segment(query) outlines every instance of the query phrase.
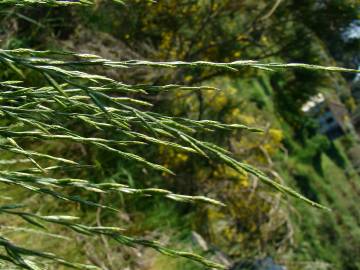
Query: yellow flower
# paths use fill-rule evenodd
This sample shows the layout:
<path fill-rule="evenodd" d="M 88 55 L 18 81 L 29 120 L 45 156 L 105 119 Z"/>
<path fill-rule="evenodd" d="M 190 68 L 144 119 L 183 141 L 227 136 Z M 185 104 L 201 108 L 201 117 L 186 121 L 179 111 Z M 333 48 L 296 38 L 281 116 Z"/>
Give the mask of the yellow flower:
<path fill-rule="evenodd" d="M 187 82 L 191 81 L 193 77 L 190 75 L 186 76 L 185 76 L 184 80 Z"/>
<path fill-rule="evenodd" d="M 232 55 L 234 55 L 234 57 L 240 57 L 241 55 L 241 53 L 240 52 L 236 52 Z"/>
<path fill-rule="evenodd" d="M 281 130 L 277 129 L 270 129 L 269 131 L 269 135 L 271 139 L 272 140 L 276 143 L 280 143 L 283 139 L 284 135 L 283 137 L 283 132 Z"/>

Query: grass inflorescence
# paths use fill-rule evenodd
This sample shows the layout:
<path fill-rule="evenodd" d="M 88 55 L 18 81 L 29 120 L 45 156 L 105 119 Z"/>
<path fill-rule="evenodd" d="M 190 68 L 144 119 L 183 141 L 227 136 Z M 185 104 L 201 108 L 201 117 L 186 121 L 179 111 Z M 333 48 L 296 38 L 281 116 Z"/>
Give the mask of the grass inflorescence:
<path fill-rule="evenodd" d="M 148 168 L 173 175 L 172 169 L 148 160 L 131 150 L 133 146 L 158 145 L 201 156 L 205 159 L 209 159 L 226 164 L 241 173 L 248 173 L 257 177 L 264 183 L 283 193 L 297 198 L 315 207 L 325 209 L 327 208 L 308 199 L 292 189 L 272 179 L 255 167 L 237 160 L 227 150 L 195 137 L 197 132 L 211 132 L 215 130 L 231 131 L 240 129 L 250 132 L 261 132 L 260 129 L 242 124 L 226 124 L 210 120 L 197 120 L 168 116 L 150 111 L 151 103 L 136 97 L 136 94 L 146 95 L 150 92 L 202 90 L 217 91 L 218 89 L 204 86 L 162 85 L 133 85 L 124 83 L 103 75 L 95 74 L 89 71 L 92 66 L 116 69 L 126 69 L 142 67 L 157 68 L 216 68 L 236 72 L 243 68 L 258 68 L 268 70 L 292 68 L 303 68 L 312 70 L 358 72 L 350 69 L 299 64 L 262 63 L 255 61 L 237 61 L 229 63 L 215 63 L 203 61 L 189 62 L 176 61 L 170 62 L 155 62 L 139 60 L 125 61 L 112 61 L 95 55 L 66 52 L 38 51 L 26 49 L 0 50 L 0 63 L 14 72 L 18 80 L 0 81 L 0 115 L 2 122 L 0 129 L 0 149 L 22 160 L 27 159 L 28 163 L 20 163 L 17 170 L 0 170 L 0 182 L 53 197 L 57 199 L 115 211 L 115 208 L 67 194 L 66 188 L 80 189 L 86 192 L 102 193 L 119 192 L 132 195 L 149 197 L 158 196 L 180 202 L 193 203 L 206 203 L 218 206 L 224 206 L 221 202 L 204 196 L 191 196 L 173 193 L 167 190 L 155 188 L 136 189 L 125 185 L 114 183 L 93 183 L 85 179 L 59 178 L 53 171 L 59 168 L 80 166 L 79 161 L 57 156 L 32 149 L 28 149 L 21 143 L 25 139 L 40 142 L 58 141 L 88 145 L 116 155 L 121 159 L 129 160 Z M 119 228 L 105 227 L 92 227 L 78 223 L 78 218 L 71 216 L 43 216 L 19 210 L 20 205 L 2 205 L 0 209 L 1 214 L 15 215 L 32 224 L 41 228 L 46 228 L 46 224 L 52 223 L 89 236 L 104 235 L 124 245 L 133 246 L 140 245 L 153 248 L 164 254 L 183 257 L 196 261 L 207 267 L 223 269 L 222 265 L 210 261 L 196 254 L 166 248 L 157 242 L 128 236 Z M 68 262 L 53 254 L 36 251 L 18 246 L 1 236 L 0 245 L 6 250 L 6 255 L 1 255 L 0 259 L 10 262 L 26 269 L 38 269 L 27 257 L 39 257 L 80 269 L 96 269 L 96 267 Z M 30 86 L 23 82 L 29 73 L 35 73 L 42 78 L 37 85 Z M 94 131 L 95 137 L 90 137 L 76 126 L 80 125 Z M 57 4 L 69 4 L 68 1 L 42 1 Z M 76 123 L 71 126 L 66 123 Z"/>

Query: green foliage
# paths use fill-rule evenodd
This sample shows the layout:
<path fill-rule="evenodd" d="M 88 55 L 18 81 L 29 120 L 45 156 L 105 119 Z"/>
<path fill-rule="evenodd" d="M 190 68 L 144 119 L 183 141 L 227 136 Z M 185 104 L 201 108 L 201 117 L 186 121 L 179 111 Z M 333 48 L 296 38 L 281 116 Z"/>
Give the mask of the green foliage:
<path fill-rule="evenodd" d="M 88 163 L 98 163 L 98 167 L 108 166 L 106 157 L 97 159 L 64 151 L 73 147 L 101 155 L 115 157 L 125 167 L 131 165 L 133 170 L 148 177 L 147 170 L 160 172 L 164 178 L 174 174 L 172 167 L 182 167 L 190 155 L 200 162 L 216 167 L 213 177 L 240 178 L 246 186 L 249 179 L 258 179 L 276 190 L 319 208 L 326 208 L 317 202 L 323 202 L 314 189 L 307 174 L 300 174 L 298 186 L 310 199 L 274 179 L 273 175 L 256 168 L 251 159 L 240 162 L 233 153 L 207 139 L 212 134 L 229 137 L 232 133 L 238 132 L 252 137 L 261 130 L 247 124 L 233 124 L 231 120 L 220 117 L 220 121 L 204 120 L 204 112 L 195 120 L 186 116 L 167 116 L 163 111 L 154 109 L 150 97 L 160 94 L 185 93 L 196 93 L 200 101 L 209 97 L 206 93 L 222 93 L 218 87 L 199 85 L 195 82 L 227 72 L 235 76 L 241 71 L 268 71 L 285 70 L 292 73 L 292 78 L 272 79 L 278 82 L 284 79 L 287 92 L 280 97 L 290 97 L 285 103 L 283 111 L 291 105 L 296 109 L 312 90 L 301 93 L 299 98 L 291 93 L 303 86 L 305 78 L 311 77 L 315 85 L 322 79 L 317 74 L 321 71 L 346 72 L 360 72 L 352 69 L 306 64 L 257 61 L 249 60 L 219 62 L 203 61 L 191 61 L 202 47 L 200 40 L 195 40 L 180 50 L 160 59 L 181 59 L 185 61 L 111 60 L 95 55 L 51 50 L 15 49 L 0 49 L 0 63 L 4 70 L 0 84 L 1 135 L 0 147 L 3 151 L 6 167 L 0 171 L 0 182 L 17 191 L 21 189 L 60 201 L 80 205 L 85 209 L 103 209 L 114 215 L 120 212 L 115 202 L 104 203 L 97 198 L 128 195 L 137 196 L 139 201 L 156 197 L 187 203 L 203 203 L 223 207 L 225 203 L 203 196 L 178 194 L 159 187 L 137 187 L 130 174 L 123 170 L 128 179 L 128 185 L 117 182 L 118 176 L 104 180 L 83 171 L 95 168 Z M 43 230 L 55 225 L 86 236 L 106 237 L 116 243 L 131 247 L 146 246 L 166 255 L 189 259 L 211 268 L 226 269 L 223 265 L 195 254 L 167 248 L 159 242 L 132 235 L 121 228 L 80 223 L 80 217 L 64 214 L 41 214 L 23 198 L 17 198 L 22 204 L 7 204 L 0 207 L 1 213 L 12 218 L 16 217 Z M 5 249 L 0 258 L 24 269 L 41 269 L 42 259 L 80 269 L 98 269 L 94 266 L 69 262 L 54 254 L 21 247 L 1 236 L 0 245 Z M 250 200 L 254 196 L 251 190 L 239 195 L 241 188 L 230 186 L 221 197 L 232 206 L 223 216 L 215 214 L 212 208 L 207 209 L 207 218 L 221 222 L 229 217 L 236 225 L 240 215 L 245 218 L 258 210 L 264 218 L 272 209 L 266 199 L 259 197 L 251 206 L 242 201 L 245 197 Z M 175 83 L 143 82 L 137 84 L 137 78 L 130 78 L 136 83 L 126 83 L 107 75 L 106 71 L 111 70 L 123 73 L 138 70 L 155 70 L 159 73 L 174 74 Z M 334 148 L 326 147 L 327 141 L 314 139 L 306 152 L 299 154 L 299 161 L 306 163 L 315 156 L 319 165 L 324 148 L 329 148 L 330 153 L 343 167 L 345 162 Z M 265 130 L 266 138 L 261 147 L 255 148 L 256 157 L 268 157 L 273 142 L 276 148 L 282 139 L 281 130 Z M 261 233 L 255 219 L 244 224 L 220 231 L 227 241 L 236 236 L 238 228 L 256 236 Z M 209 115 L 217 113 L 227 115 L 238 103 L 230 104 L 226 98 L 224 104 L 213 103 Z M 219 7 L 215 6 L 210 10 L 221 14 L 228 28 L 228 11 L 235 12 L 232 1 L 226 1 Z M 63 5 L 93 4 L 91 1 L 36 1 L 36 4 Z M 267 107 L 266 96 L 259 91 L 250 98 L 260 110 Z M 224 59 L 223 52 L 206 51 L 196 55 L 207 60 Z M 164 37 L 158 46 L 179 49 Z M 150 17 L 163 12 L 163 6 L 159 4 L 155 13 L 149 13 Z M 295 53 L 289 59 L 301 60 L 305 56 Z M 20 5 L 35 4 L 35 1 L 15 1 Z M 167 154 L 166 165 L 162 163 L 161 150 Z M 178 35 L 188 37 L 189 33 L 179 29 Z M 235 53 L 240 48 L 227 43 Z M 281 91 L 283 87 L 274 85 L 272 90 Z M 207 12 L 207 5 L 200 6 L 201 12 Z M 237 35 L 235 26 L 231 26 L 233 37 Z M 14 1 L 0 1 L 1 4 L 13 4 Z M 306 51 L 305 55 L 309 59 L 314 55 Z M 180 84 L 184 79 L 190 86 Z M 237 247 L 238 240 L 230 243 Z M 52 151 L 59 146 L 62 151 Z M 329 235 L 334 232 L 329 225 Z M 179 158 L 181 162 L 175 161 L 172 157 Z M 312 83 L 305 87 L 311 89 Z M 217 234 L 215 229 L 210 235 Z M 160 216 L 166 211 L 160 210 Z M 154 20 L 148 17 L 143 20 Z M 171 17 L 173 13 L 165 13 Z M 219 237 L 218 242 L 224 241 Z"/>

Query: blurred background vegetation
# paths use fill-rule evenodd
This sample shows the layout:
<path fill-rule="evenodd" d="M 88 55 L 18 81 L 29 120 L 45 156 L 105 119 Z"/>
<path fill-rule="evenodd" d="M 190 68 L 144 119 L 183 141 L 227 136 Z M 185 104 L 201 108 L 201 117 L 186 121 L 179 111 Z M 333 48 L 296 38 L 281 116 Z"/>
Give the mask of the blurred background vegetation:
<path fill-rule="evenodd" d="M 289 199 L 265 187 L 252 177 L 240 175 L 231 169 L 193 155 L 155 146 L 139 148 L 142 156 L 171 168 L 176 176 L 151 171 L 102 151 L 78 145 L 37 146 L 65 157 L 76 156 L 95 166 L 86 170 L 76 171 L 77 177 L 122 183 L 138 188 L 157 187 L 188 195 L 204 194 L 222 201 L 228 206 L 220 210 L 200 205 L 182 205 L 158 199 L 149 201 L 116 194 L 109 197 L 94 196 L 93 200 L 111 202 L 122 211 L 117 214 L 81 207 L 82 218 L 88 222 L 105 223 L 127 228 L 134 235 L 147 235 L 177 248 L 191 250 L 213 258 L 235 269 L 244 269 L 267 257 L 288 269 L 360 269 L 360 175 L 360 145 L 355 126 L 351 122 L 359 107 L 359 80 L 354 75 L 295 70 L 280 72 L 245 69 L 229 74 L 221 70 L 199 69 L 155 70 L 141 69 L 136 71 L 100 70 L 96 72 L 127 83 L 184 83 L 188 85 L 211 85 L 223 91 L 173 91 L 141 97 L 154 103 L 153 110 L 164 114 L 195 119 L 212 119 L 227 123 L 241 123 L 264 128 L 266 132 L 253 136 L 245 132 L 197 134 L 199 138 L 208 140 L 231 150 L 237 158 L 254 165 L 313 200 L 331 208 L 332 213 L 312 208 L 300 201 Z M 347 67 L 357 69 L 360 63 L 360 3 L 356 0 L 271 0 L 161 0 L 154 2 L 134 0 L 122 5 L 107 1 L 98 0 L 93 7 L 0 6 L 0 47 L 8 49 L 27 47 L 38 49 L 70 50 L 78 52 L 98 54 L 107 59 L 144 59 L 160 61 L 178 60 L 191 61 L 202 60 L 225 62 L 243 59 L 284 62 L 296 62 Z M 180 259 L 174 259 L 160 255 L 150 250 L 121 247 L 101 237 L 90 241 L 65 231 L 37 234 L 31 226 L 0 216 L 1 232 L 41 249 L 52 250 L 74 261 L 87 261 L 109 270 L 122 269 L 150 270 L 155 269 L 204 269 L 197 264 Z M 319 132 L 319 124 L 314 116 L 304 113 L 303 106 L 309 99 L 318 93 L 346 107 L 348 130 L 334 139 Z M 70 213 L 77 210 L 75 205 L 47 202 L 38 194 L 26 199 L 34 208 L 44 213 L 58 209 Z M 14 75 L 12 70 L 1 66 L 0 79 L 11 80 Z M 19 189 L 0 197 L 3 202 L 23 195 Z M 29 76 L 26 80 L 35 84 L 38 78 Z"/>

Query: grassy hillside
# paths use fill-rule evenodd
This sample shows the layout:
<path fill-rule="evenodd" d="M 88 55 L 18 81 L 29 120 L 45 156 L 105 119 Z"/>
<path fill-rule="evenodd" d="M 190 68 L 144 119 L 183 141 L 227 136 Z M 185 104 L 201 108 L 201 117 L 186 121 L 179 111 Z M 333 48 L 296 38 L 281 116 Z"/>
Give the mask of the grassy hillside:
<path fill-rule="evenodd" d="M 79 166 L 53 167 L 37 185 L 48 184 L 49 177 L 87 179 L 93 184 L 111 183 L 126 185 L 126 190 L 103 193 L 91 186 L 88 193 L 73 185 L 63 193 L 75 199 L 59 201 L 40 192 L 36 193 L 1 183 L 0 205 L 12 205 L 22 202 L 26 211 L 42 215 L 78 215 L 80 221 L 90 226 L 110 226 L 122 228 L 121 232 L 154 246 L 149 240 L 155 240 L 167 247 L 194 252 L 227 266 L 233 270 L 239 270 L 259 259 L 269 258 L 291 270 L 360 269 L 360 211 L 359 207 L 360 177 L 352 165 L 359 161 L 359 141 L 352 133 L 332 141 L 317 132 L 316 121 L 301 113 L 301 104 L 320 91 L 343 102 L 349 110 L 355 110 L 356 105 L 350 94 L 348 83 L 352 75 L 294 68 L 270 70 L 264 66 L 240 67 L 238 71 L 211 66 L 153 68 L 132 66 L 133 62 L 114 63 L 104 59 L 118 60 L 141 59 L 160 61 L 176 60 L 229 62 L 246 59 L 280 63 L 297 62 L 337 66 L 354 66 L 359 41 L 346 42 L 341 33 L 357 14 L 355 0 L 325 1 L 323 5 L 314 5 L 314 1 L 276 1 L 275 6 L 269 1 L 240 1 L 226 0 L 204 1 L 180 1 L 130 1 L 125 6 L 101 0 L 90 6 L 55 7 L 36 5 L 30 7 L 6 5 L 0 13 L 7 15 L 0 19 L 0 49 L 24 48 L 65 50 L 89 54 L 76 56 L 38 52 L 33 55 L 55 59 L 35 59 L 25 52 L 17 52 L 19 59 L 9 57 L 10 51 L 1 50 L 0 67 L 1 96 L 0 101 L 0 130 L 7 136 L 7 129 L 20 131 L 24 128 L 41 132 L 39 136 L 17 137 L 15 142 L 0 136 L 1 155 L 0 173 L 19 170 L 42 173 L 41 167 L 22 148 L 77 161 Z M 90 263 L 106 270 L 155 270 L 159 269 L 190 270 L 205 269 L 202 265 L 185 259 L 168 257 L 143 246 L 130 247 L 102 235 L 88 238 L 63 226 L 49 225 L 46 230 L 34 220 L 0 215 L 1 235 L 23 246 L 53 252 L 70 261 Z M 225 153 L 237 160 L 258 168 L 273 180 L 290 187 L 312 200 L 331 209 L 327 211 L 313 207 L 264 184 L 259 178 L 239 167 L 232 168 L 218 153 Z M 189 196 L 202 195 L 224 202 L 225 207 L 190 203 L 185 195 L 181 204 L 152 190 L 150 197 L 139 192 L 129 195 L 131 189 L 158 188 Z M 227 127 L 205 120 L 213 120 L 226 124 L 236 123 L 261 128 L 262 133 Z M 119 211 L 111 211 L 77 201 L 79 195 L 89 201 L 114 207 Z M 55 132 L 71 135 L 71 141 L 52 140 L 51 135 Z M 55 263 L 49 266 L 39 259 L 40 267 L 46 269 L 68 269 Z M 43 160 L 44 156 L 38 155 L 41 165 L 50 166 L 56 162 Z M 159 171 L 144 160 L 163 165 L 166 169 Z M 208 142 L 207 146 L 215 150 L 209 154 L 205 145 L 193 143 L 199 140 Z M 181 137 L 179 130 L 190 133 L 193 139 Z M 78 71 L 94 73 L 107 77 L 91 77 Z M 0 270 L 12 268 L 0 260 Z M 12 106 L 19 106 L 13 114 L 5 111 Z M 21 57 L 27 57 L 27 63 L 16 65 Z M 22 84 L 35 87 L 48 85 L 44 88 L 22 88 Z M 35 122 L 17 116 L 35 117 Z M 118 151 L 108 151 L 110 146 L 122 149 Z M 97 54 L 105 59 L 93 58 L 90 54 Z M 62 57 L 69 59 L 67 63 L 61 62 Z M 36 108 L 37 115 L 27 108 Z M 58 113 L 59 120 L 52 116 L 54 112 Z M 74 72 L 60 71 L 60 67 Z M 187 85 L 179 88 L 176 84 Z M 329 18 L 333 19 L 329 28 Z"/>
<path fill-rule="evenodd" d="M 270 149 L 271 169 L 279 173 L 279 178 L 286 183 L 308 197 L 330 208 L 330 212 L 312 208 L 303 203 L 290 198 L 280 200 L 280 209 L 285 212 L 289 219 L 285 233 L 271 228 L 277 233 L 270 236 L 271 241 L 264 234 L 264 224 L 258 223 L 254 226 L 263 233 L 255 234 L 263 241 L 268 241 L 267 249 L 263 249 L 261 245 L 251 244 L 242 242 L 244 231 L 229 232 L 232 237 L 239 237 L 239 245 L 228 248 L 231 239 L 224 240 L 214 239 L 215 243 L 221 243 L 215 247 L 227 254 L 232 254 L 231 259 L 237 261 L 269 255 L 275 258 L 290 269 L 358 269 L 360 261 L 354 255 L 360 253 L 360 210 L 358 206 L 358 200 L 360 193 L 360 177 L 355 171 L 345 152 L 344 145 L 348 137 L 342 137 L 333 142 L 324 137 L 317 134 L 307 140 L 305 144 L 296 141 L 290 133 L 291 129 L 274 109 L 272 90 L 265 75 L 257 79 L 248 80 L 232 79 L 220 79 L 215 83 L 225 85 L 224 91 L 237 91 L 240 113 L 234 117 L 251 122 L 256 120 L 264 125 L 269 124 L 271 128 L 280 130 L 282 134 L 281 147 L 275 150 Z M 186 235 L 191 235 L 192 230 L 205 234 L 203 226 L 181 226 L 177 228 Z M 254 212 L 248 209 L 247 214 L 241 216 L 239 222 L 246 224 L 254 218 L 250 215 L 257 215 L 262 211 L 257 208 Z M 277 211 L 270 211 L 268 227 L 284 226 L 276 220 Z M 207 227 L 218 226 L 229 226 L 229 231 L 233 227 L 224 220 L 225 225 L 217 222 L 217 218 L 209 218 Z M 188 221 L 191 225 L 197 218 L 190 215 Z M 245 194 L 237 199 L 244 200 L 249 200 Z M 252 157 L 261 164 L 262 157 Z M 249 234 L 258 231 L 255 229 L 244 232 Z M 270 195 L 266 190 L 266 196 L 276 197 L 275 193 Z M 201 269 L 194 265 L 192 269 Z M 239 209 L 236 215 L 241 215 Z M 184 266 L 180 263 L 179 269 Z M 275 238 L 282 237 L 279 241 Z"/>

